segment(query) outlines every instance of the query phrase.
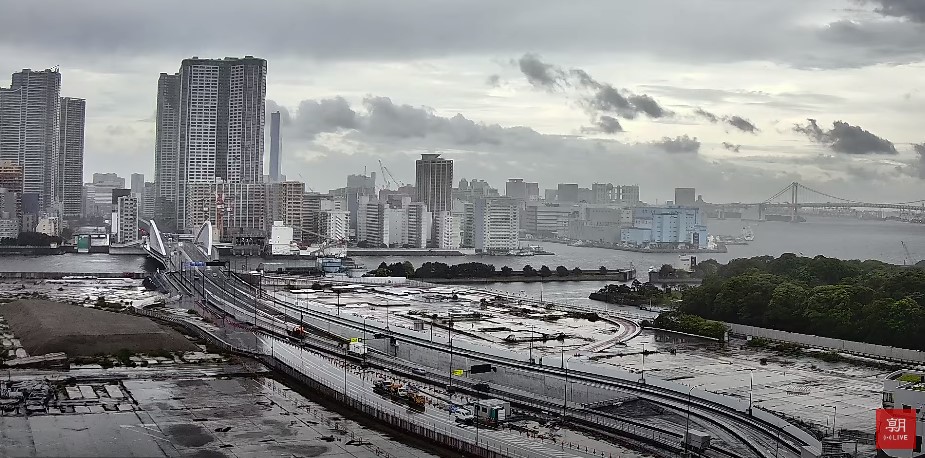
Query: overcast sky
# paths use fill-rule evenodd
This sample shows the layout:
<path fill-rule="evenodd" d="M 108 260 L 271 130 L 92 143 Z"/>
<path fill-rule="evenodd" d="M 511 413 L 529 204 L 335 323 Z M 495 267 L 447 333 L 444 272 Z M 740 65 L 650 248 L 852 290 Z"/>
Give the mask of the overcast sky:
<path fill-rule="evenodd" d="M 143 173 L 152 181 L 156 84 L 159 72 L 176 72 L 183 57 L 257 56 L 268 59 L 268 106 L 285 111 L 283 173 L 320 191 L 345 185 L 345 174 L 379 170 L 380 159 L 400 181 L 414 182 L 413 159 L 429 149 L 456 160 L 456 178 L 484 178 L 500 189 L 510 176 L 539 182 L 542 190 L 560 182 L 640 184 L 644 201 L 670 199 L 675 186 L 693 186 L 709 201 L 762 201 L 795 180 L 825 192 L 852 199 L 891 202 L 925 199 L 925 0 L 666 0 L 618 1 L 474 0 L 447 2 L 429 0 L 245 1 L 233 0 L 89 1 L 0 0 L 0 85 L 9 86 L 8 74 L 23 68 L 41 69 L 61 65 L 62 95 L 87 98 L 85 176 L 94 172 Z"/>

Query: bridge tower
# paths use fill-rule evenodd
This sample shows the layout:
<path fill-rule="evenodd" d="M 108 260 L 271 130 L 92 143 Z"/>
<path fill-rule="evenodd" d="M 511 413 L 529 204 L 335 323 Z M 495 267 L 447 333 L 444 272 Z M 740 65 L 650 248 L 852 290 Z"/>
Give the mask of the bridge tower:
<path fill-rule="evenodd" d="M 791 186 L 791 222 L 795 223 L 799 222 L 798 215 L 798 190 L 800 185 L 796 182 L 792 182 L 790 188 Z"/>

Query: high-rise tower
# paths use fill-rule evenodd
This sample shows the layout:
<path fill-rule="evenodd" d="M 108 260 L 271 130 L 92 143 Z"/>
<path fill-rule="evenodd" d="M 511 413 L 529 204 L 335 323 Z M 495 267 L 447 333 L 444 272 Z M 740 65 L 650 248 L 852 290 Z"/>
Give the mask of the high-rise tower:
<path fill-rule="evenodd" d="M 60 101 L 59 126 L 59 135 L 58 174 L 57 185 L 59 189 L 58 195 L 61 202 L 62 215 L 65 219 L 72 218 L 81 218 L 83 211 L 83 175 L 84 153 L 85 99 L 62 97 Z"/>
<path fill-rule="evenodd" d="M 178 226 L 179 178 L 180 177 L 178 140 L 180 103 L 180 93 L 179 74 L 173 74 L 161 73 L 158 82 L 156 121 L 155 166 L 155 195 L 154 216 L 159 225 L 166 230 L 176 230 Z"/>
<path fill-rule="evenodd" d="M 12 75 L 11 87 L 7 89 L 0 89 L 0 160 L 11 160 L 21 164 L 23 171 L 23 193 L 36 195 L 41 206 L 45 208 L 51 207 L 59 198 L 59 157 L 58 133 L 61 77 L 57 69 L 38 71 L 25 69 Z"/>
<path fill-rule="evenodd" d="M 276 183 L 281 181 L 280 156 L 281 139 L 280 136 L 280 111 L 271 113 L 270 132 L 270 143 L 269 172 L 270 182 Z"/>
<path fill-rule="evenodd" d="M 193 58 L 183 60 L 178 75 L 162 74 L 159 83 L 158 106 L 158 141 L 156 153 L 156 178 L 158 200 L 165 202 L 161 207 L 172 210 L 178 229 L 187 229 L 187 189 L 189 185 L 213 183 L 219 180 L 225 183 L 261 183 L 263 177 L 264 115 L 267 63 L 262 59 L 247 56 L 242 58 L 208 59 Z"/>
<path fill-rule="evenodd" d="M 415 202 L 422 202 L 426 204 L 429 212 L 452 211 L 453 160 L 440 158 L 440 154 L 422 154 L 422 158 L 416 161 L 416 189 Z"/>

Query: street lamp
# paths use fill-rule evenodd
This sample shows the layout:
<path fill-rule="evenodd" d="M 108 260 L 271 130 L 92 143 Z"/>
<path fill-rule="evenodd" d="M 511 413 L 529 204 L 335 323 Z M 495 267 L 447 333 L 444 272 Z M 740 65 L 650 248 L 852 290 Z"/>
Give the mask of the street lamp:
<path fill-rule="evenodd" d="M 689 448 L 689 443 L 690 421 L 692 390 L 703 385 L 702 383 L 697 385 L 691 386 L 688 395 L 688 407 L 687 412 L 686 431 L 682 441 L 684 445 L 685 456 L 690 457 Z"/>

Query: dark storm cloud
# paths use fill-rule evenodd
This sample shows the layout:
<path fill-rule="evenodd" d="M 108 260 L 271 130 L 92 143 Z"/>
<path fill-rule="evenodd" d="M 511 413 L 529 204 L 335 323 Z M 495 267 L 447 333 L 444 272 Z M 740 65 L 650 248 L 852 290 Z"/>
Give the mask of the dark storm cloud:
<path fill-rule="evenodd" d="M 739 152 L 740 152 L 741 145 L 738 145 L 727 142 L 723 141 L 725 142 L 722 142 L 722 146 L 727 150 L 738 153 Z"/>
<path fill-rule="evenodd" d="M 542 61 L 538 55 L 527 53 L 517 60 L 518 67 L 532 85 L 539 88 L 543 88 L 549 90 L 554 90 L 559 88 L 566 83 L 566 73 L 560 68 L 556 66 Z"/>
<path fill-rule="evenodd" d="M 925 3 L 921 0 L 873 0 L 881 6 L 874 10 L 885 16 L 900 17 L 914 22 L 925 23 Z"/>
<path fill-rule="evenodd" d="M 814 142 L 826 145 L 835 152 L 847 154 L 897 154 L 897 150 L 892 142 L 877 136 L 858 126 L 854 126 L 842 121 L 833 121 L 833 128 L 828 130 L 821 128 L 815 119 L 807 119 L 808 123 L 804 125 L 798 124 L 794 125 L 793 130 L 806 136 Z"/>
<path fill-rule="evenodd" d="M 749 121 L 739 116 L 734 115 L 734 116 L 725 117 L 723 120 L 730 125 L 743 132 L 752 133 L 756 133 L 758 130 L 756 126 Z"/>
<path fill-rule="evenodd" d="M 602 115 L 595 121 L 595 125 L 593 127 L 581 129 L 586 132 L 598 132 L 607 134 L 611 134 L 623 132 L 624 130 L 618 119 L 606 115 Z"/>
<path fill-rule="evenodd" d="M 665 137 L 662 140 L 651 142 L 652 145 L 668 153 L 698 153 L 701 144 L 696 137 L 690 137 L 687 135 L 683 135 L 675 138 Z"/>

